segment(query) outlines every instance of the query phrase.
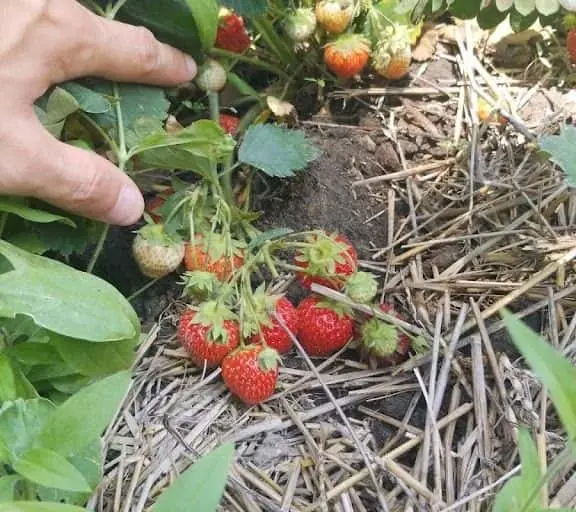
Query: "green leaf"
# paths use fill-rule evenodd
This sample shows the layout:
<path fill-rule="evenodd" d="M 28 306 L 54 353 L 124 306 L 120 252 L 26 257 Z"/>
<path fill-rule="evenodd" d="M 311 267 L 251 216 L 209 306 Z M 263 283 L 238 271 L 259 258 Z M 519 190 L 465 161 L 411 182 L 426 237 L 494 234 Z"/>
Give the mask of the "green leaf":
<path fill-rule="evenodd" d="M 302 170 L 312 161 L 320 156 L 320 151 L 307 140 L 303 132 L 298 130 L 291 130 L 275 125 L 269 124 L 263 125 L 252 125 L 246 133 L 239 150 L 238 158 L 242 162 L 253 166 L 261 170 L 270 176 L 283 177 L 293 176 L 295 171 Z"/>
<path fill-rule="evenodd" d="M 29 382 L 19 368 L 14 366 L 9 358 L 4 354 L 0 352 L 0 402 L 9 401 L 21 398 L 25 399 L 39 397 L 33 385 Z"/>
<path fill-rule="evenodd" d="M 535 11 L 536 7 L 535 0 L 514 0 L 514 6 L 515 10 L 523 17 L 527 16 Z"/>
<path fill-rule="evenodd" d="M 27 200 L 23 198 L 0 196 L 0 212 L 4 212 L 16 215 L 28 221 L 39 223 L 44 223 L 61 222 L 75 228 L 75 224 L 71 219 L 41 210 L 29 207 L 27 204 Z"/>
<path fill-rule="evenodd" d="M 491 29 L 499 25 L 503 21 L 505 20 L 508 15 L 508 11 L 500 11 L 495 3 L 491 3 L 489 6 L 481 10 L 477 17 L 478 24 L 482 29 L 487 30 Z"/>
<path fill-rule="evenodd" d="M 116 19 L 136 25 L 142 25 L 151 30 L 160 41 L 167 43 L 191 55 L 200 63 L 205 59 L 199 29 L 191 13 L 185 0 L 165 0 L 161 2 L 157 0 L 128 0 L 119 12 Z"/>
<path fill-rule="evenodd" d="M 532 369 L 547 388 L 556 409 L 570 440 L 576 443 L 576 368 L 564 357 L 525 324 L 510 312 L 503 310 L 502 317 L 513 341 Z"/>
<path fill-rule="evenodd" d="M 218 26 L 218 17 L 219 7 L 215 0 L 187 0 L 186 2 L 194 18 L 204 50 L 209 51 L 213 46 L 216 39 L 216 35 Z"/>
<path fill-rule="evenodd" d="M 85 376 L 98 377 L 109 375 L 124 370 L 131 368 L 135 359 L 135 349 L 137 338 L 130 340 L 124 340 L 105 343 L 100 343 L 88 342 L 71 338 L 59 336 L 54 336 L 53 343 L 57 349 L 63 361 L 69 366 Z"/>
<path fill-rule="evenodd" d="M 103 457 L 102 442 L 98 440 L 89 445 L 81 454 L 70 457 L 69 460 L 82 474 L 88 483 L 91 489 L 95 489 L 101 481 L 103 472 Z M 68 504 L 77 505 L 84 505 L 90 497 L 91 493 L 81 493 L 65 491 L 40 486 L 38 489 L 39 498 L 43 501 L 63 502 Z"/>
<path fill-rule="evenodd" d="M 293 230 L 289 228 L 276 228 L 264 232 L 252 239 L 248 246 L 248 250 L 252 251 L 253 250 L 261 246 L 266 242 L 281 238 L 289 234 L 293 233 Z"/>
<path fill-rule="evenodd" d="M 178 478 L 160 497 L 157 502 L 152 508 L 152 512 L 189 512 L 191 503 L 195 504 L 193 509 L 204 512 L 215 512 L 221 499 L 225 486 L 234 455 L 234 445 L 230 443 L 221 446 L 215 450 L 201 458 L 182 474 Z"/>
<path fill-rule="evenodd" d="M 90 492 L 91 490 L 83 475 L 69 462 L 61 455 L 45 448 L 35 447 L 24 453 L 13 465 L 15 471 L 29 480 L 33 482 L 44 486 L 76 492 Z"/>
<path fill-rule="evenodd" d="M 9 355 L 21 363 L 28 366 L 57 364 L 63 361 L 55 347 L 48 343 L 32 342 L 26 342 L 24 343 L 20 343 L 7 349 Z"/>
<path fill-rule="evenodd" d="M 30 254 L 0 239 L 0 254 L 6 258 L 14 270 L 0 275 L 0 316 L 13 318 L 18 314 L 30 316 L 38 326 L 68 337 L 100 342 L 134 339 L 140 335 L 140 324 L 137 316 L 129 302 L 110 284 L 95 276 L 71 268 L 62 263 L 39 256 Z"/>
<path fill-rule="evenodd" d="M 526 16 L 521 14 L 515 8 L 510 11 L 510 25 L 515 33 L 519 33 L 524 31 L 528 29 L 535 23 L 538 18 L 538 13 L 536 9 Z"/>
<path fill-rule="evenodd" d="M 264 14 L 266 12 L 267 4 L 267 0 L 219 0 L 219 3 L 224 6 L 232 9 L 239 14 L 248 18 L 250 18 Z"/>
<path fill-rule="evenodd" d="M 91 443 L 99 438 L 116 413 L 123 399 L 129 388 L 131 379 L 130 372 L 121 372 L 94 383 L 74 395 L 54 410 L 44 425 L 40 438 L 42 445 L 66 457 L 82 451 Z"/>
<path fill-rule="evenodd" d="M 470 19 L 476 17 L 480 10 L 482 0 L 454 0 L 451 2 L 449 2 L 449 9 L 452 15 L 458 18 L 463 19 Z"/>
<path fill-rule="evenodd" d="M 67 82 L 59 86 L 73 96 L 82 111 L 92 114 L 101 114 L 111 110 L 112 106 L 109 100 L 101 94 L 89 88 L 84 86 L 77 82 Z"/>
<path fill-rule="evenodd" d="M 560 4 L 558 0 L 536 0 L 535 4 L 538 11 L 542 16 L 550 16 L 558 12 L 560 8 Z"/>
<path fill-rule="evenodd" d="M 539 143 L 542 150 L 547 153 L 550 161 L 558 165 L 565 173 L 567 184 L 572 187 L 576 187 L 576 127 L 569 125 L 564 125 L 561 130 L 559 135 L 550 135 L 541 137 Z"/>
<path fill-rule="evenodd" d="M 21 481 L 21 477 L 18 475 L 9 475 L 0 477 L 0 503 L 7 501 L 13 501 L 14 499 L 16 485 Z"/>
<path fill-rule="evenodd" d="M 10 402 L 5 402 L 0 410 L 0 445 L 7 450 L 7 454 L 0 448 L 0 456 L 3 462 L 10 462 L 10 460 L 4 460 L 4 456 L 8 454 L 11 459 L 16 459 L 36 443 L 45 422 L 54 409 L 54 405 L 47 400 L 41 398 L 25 400 L 20 399 Z"/>
<path fill-rule="evenodd" d="M 33 232 L 20 232 L 5 237 L 6 241 L 17 247 L 33 254 L 41 255 L 51 249 L 50 245 L 45 243 Z"/>
<path fill-rule="evenodd" d="M 6 503 L 0 503 L 0 512 L 86 512 L 87 509 L 69 505 L 56 503 L 41 503 L 36 501 L 32 502 L 25 502 Z"/>

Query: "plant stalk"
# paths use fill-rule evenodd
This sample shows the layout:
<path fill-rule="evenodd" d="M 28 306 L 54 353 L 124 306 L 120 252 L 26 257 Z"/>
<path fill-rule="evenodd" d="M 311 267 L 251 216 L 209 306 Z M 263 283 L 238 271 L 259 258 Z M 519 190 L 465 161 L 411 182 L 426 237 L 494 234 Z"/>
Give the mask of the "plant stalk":
<path fill-rule="evenodd" d="M 8 215 L 7 211 L 2 213 L 0 213 L 0 237 L 1 239 L 7 221 Z"/>

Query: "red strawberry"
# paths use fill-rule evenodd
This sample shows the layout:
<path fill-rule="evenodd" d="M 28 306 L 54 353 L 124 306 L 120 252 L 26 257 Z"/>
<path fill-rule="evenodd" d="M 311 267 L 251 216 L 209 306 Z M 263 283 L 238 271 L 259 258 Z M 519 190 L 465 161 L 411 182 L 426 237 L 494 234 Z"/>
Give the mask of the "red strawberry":
<path fill-rule="evenodd" d="M 375 317 L 372 318 L 363 323 L 360 329 L 361 345 L 361 352 L 363 357 L 368 358 L 369 362 L 372 367 L 386 367 L 398 365 L 408 359 L 411 346 L 411 342 L 409 336 L 398 330 L 397 326 L 386 322 Z M 383 312 L 402 320 L 402 316 L 395 311 L 391 305 L 382 303 L 378 306 Z"/>
<path fill-rule="evenodd" d="M 325 46 L 323 57 L 326 65 L 331 72 L 341 79 L 348 79 L 362 72 L 369 60 L 370 52 L 370 46 L 368 40 L 357 34 L 346 34 L 331 42 Z"/>
<path fill-rule="evenodd" d="M 170 195 L 174 194 L 174 189 L 170 187 L 150 199 L 146 203 L 146 211 L 154 221 L 157 223 L 161 222 L 162 218 L 161 214 L 157 213 L 157 212 L 164 204 Z"/>
<path fill-rule="evenodd" d="M 251 41 L 249 34 L 246 30 L 243 18 L 224 9 L 222 14 L 219 18 L 215 47 L 236 53 L 242 53 L 250 47 Z"/>
<path fill-rule="evenodd" d="M 279 359 L 278 353 L 274 349 L 258 345 L 240 346 L 224 358 L 221 365 L 223 379 L 230 392 L 236 396 L 248 405 L 256 405 L 266 400 L 273 394 L 277 381 L 279 371 L 278 367 Z"/>
<path fill-rule="evenodd" d="M 353 0 L 321 0 L 316 5 L 315 12 L 318 23 L 329 33 L 334 34 L 339 34 L 345 31 L 352 21 L 354 14 L 354 4 Z"/>
<path fill-rule="evenodd" d="M 576 65 L 576 26 L 568 31 L 566 44 L 571 63 Z"/>
<path fill-rule="evenodd" d="M 166 276 L 178 268 L 184 256 L 185 246 L 183 242 L 175 239 L 167 235 L 162 224 L 147 224 L 138 231 L 132 245 L 132 250 L 134 258 L 140 270 L 145 276 L 156 279 Z"/>
<path fill-rule="evenodd" d="M 234 115 L 224 114 L 219 114 L 219 123 L 223 130 L 227 133 L 231 135 L 235 134 L 238 128 L 240 123 L 240 119 Z"/>
<path fill-rule="evenodd" d="M 351 313 L 344 307 L 336 302 L 314 296 L 310 296 L 301 301 L 297 308 L 299 323 L 299 338 L 302 345 L 311 356 L 327 356 L 345 346 L 353 334 L 354 321 Z"/>
<path fill-rule="evenodd" d="M 299 323 L 297 310 L 293 305 L 286 297 L 277 295 L 266 294 L 263 288 L 259 288 L 253 295 L 252 307 L 252 311 L 248 311 L 246 316 L 251 319 L 245 322 L 244 326 L 249 342 L 255 344 L 264 342 L 265 344 L 281 353 L 285 353 L 291 349 L 293 344 L 290 336 L 271 313 L 274 312 L 281 318 L 291 332 L 297 336 Z"/>
<path fill-rule="evenodd" d="M 297 278 L 304 287 L 310 289 L 312 282 L 338 290 L 342 289 L 348 277 L 357 272 L 357 251 L 344 236 L 337 234 L 329 234 L 322 232 L 318 232 L 307 237 L 306 243 L 310 245 L 299 251 L 295 260 L 296 265 L 303 268 L 302 272 L 297 273 Z"/>
<path fill-rule="evenodd" d="M 206 236 L 200 235 L 196 235 L 195 240 L 187 244 L 184 257 L 184 262 L 185 266 L 188 271 L 194 271 L 198 270 L 210 272 L 216 275 L 220 281 L 225 281 L 229 279 L 233 271 L 241 267 L 244 261 L 243 248 L 242 244 L 236 241 L 229 241 L 222 235 L 215 233 L 210 233 Z"/>
<path fill-rule="evenodd" d="M 213 368 L 219 365 L 224 357 L 238 346 L 240 341 L 240 331 L 236 316 L 228 309 L 218 302 L 210 301 L 202 304 L 197 311 L 189 308 L 180 316 L 177 335 L 180 341 L 189 353 L 195 364 L 200 367 L 205 365 L 209 368 Z"/>

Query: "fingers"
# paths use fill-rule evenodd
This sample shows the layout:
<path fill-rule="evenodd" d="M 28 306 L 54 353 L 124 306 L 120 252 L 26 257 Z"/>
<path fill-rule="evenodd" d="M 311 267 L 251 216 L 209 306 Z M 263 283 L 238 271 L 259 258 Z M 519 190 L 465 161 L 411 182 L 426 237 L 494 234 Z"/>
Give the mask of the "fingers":
<path fill-rule="evenodd" d="M 102 18 L 92 13 L 74 1 L 76 13 L 68 3 L 60 1 L 54 5 L 63 12 L 54 14 L 53 17 L 60 20 L 60 25 L 74 26 L 80 30 L 77 43 L 80 47 L 73 57 L 63 57 L 70 61 L 64 66 L 66 79 L 90 75 L 117 81 L 169 86 L 182 84 L 194 78 L 197 71 L 196 63 L 191 57 L 172 47 L 157 40 L 149 29 Z"/>
<path fill-rule="evenodd" d="M 0 183 L 0 189 L 8 193 L 35 197 L 72 213 L 116 225 L 131 225 L 138 221 L 142 214 L 144 207 L 143 197 L 137 187 L 130 178 L 105 159 L 93 153 L 57 141 L 38 124 L 29 123 L 25 128 L 26 140 L 21 143 L 16 142 L 11 145 L 12 150 L 8 155 L 9 162 L 13 162 L 13 168 L 20 169 L 19 173 L 0 173 L 8 182 Z"/>

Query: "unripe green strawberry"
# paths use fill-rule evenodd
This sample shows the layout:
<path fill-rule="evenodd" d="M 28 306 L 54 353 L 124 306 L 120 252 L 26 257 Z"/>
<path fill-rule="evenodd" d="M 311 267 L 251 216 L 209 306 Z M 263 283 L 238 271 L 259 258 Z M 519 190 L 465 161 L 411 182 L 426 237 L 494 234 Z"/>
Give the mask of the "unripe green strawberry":
<path fill-rule="evenodd" d="M 295 42 L 305 42 L 312 36 L 317 26 L 317 20 L 313 10 L 309 8 L 299 8 L 288 15 L 285 21 L 284 28 L 287 35 Z"/>
<path fill-rule="evenodd" d="M 346 282 L 344 290 L 350 299 L 357 303 L 366 304 L 371 303 L 378 291 L 378 283 L 374 275 L 368 272 L 359 271 L 352 275 Z"/>
<path fill-rule="evenodd" d="M 199 88 L 206 92 L 218 92 L 225 87 L 227 80 L 227 75 L 225 70 L 219 62 L 213 59 L 207 59 L 205 63 L 200 67 L 196 81 Z"/>
<path fill-rule="evenodd" d="M 183 242 L 172 238 L 167 235 L 162 224 L 155 224 L 151 225 L 146 225 L 138 231 L 132 246 L 133 255 L 142 273 L 146 276 L 152 278 L 160 278 L 165 276 L 177 269 L 183 259 L 185 250 L 185 246 Z"/>

